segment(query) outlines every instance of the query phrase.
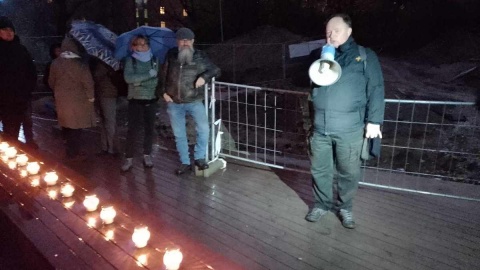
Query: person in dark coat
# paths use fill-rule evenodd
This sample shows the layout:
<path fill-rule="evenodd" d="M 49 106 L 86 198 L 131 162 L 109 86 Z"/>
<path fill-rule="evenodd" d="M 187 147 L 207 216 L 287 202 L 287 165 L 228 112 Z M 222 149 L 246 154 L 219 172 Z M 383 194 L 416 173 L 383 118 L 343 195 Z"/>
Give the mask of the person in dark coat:
<path fill-rule="evenodd" d="M 82 129 L 89 128 L 95 126 L 94 101 L 94 82 L 87 62 L 80 57 L 80 45 L 75 43 L 73 39 L 66 37 L 62 42 L 61 48 L 62 52 L 60 56 L 53 61 L 50 69 L 49 84 L 54 93 L 59 125 L 61 126 L 66 140 L 66 159 L 72 161 L 80 161 L 86 159 L 86 154 L 80 150 L 82 143 L 81 139 Z"/>
<path fill-rule="evenodd" d="M 3 124 L 3 131 L 5 136 L 13 141 L 17 141 L 19 134 L 20 127 L 24 122 L 25 137 L 27 145 L 28 144 L 37 146 L 33 140 L 33 132 L 31 132 L 31 110 L 31 102 L 32 92 L 36 86 L 36 69 L 31 56 L 27 49 L 20 42 L 19 38 L 15 33 L 15 29 L 12 22 L 6 17 L 2 16 L 0 19 L 0 118 Z M 25 121 L 30 123 L 30 125 L 27 129 Z"/>
<path fill-rule="evenodd" d="M 177 176 L 191 170 L 191 164 L 188 146 L 185 123 L 186 123 L 186 115 L 191 115 L 195 123 L 197 132 L 196 143 L 194 151 L 194 164 L 201 170 L 206 170 L 209 166 L 205 159 L 206 155 L 209 131 L 209 126 L 207 116 L 203 102 L 204 96 L 204 88 L 206 83 L 210 82 L 212 78 L 220 76 L 220 69 L 214 64 L 210 60 L 205 52 L 194 48 L 194 34 L 189 28 L 181 28 L 176 31 L 176 36 L 178 48 L 170 49 L 167 55 L 162 72 L 160 88 L 160 94 L 167 103 L 167 110 L 175 138 L 177 151 L 179 152 L 181 165 L 176 171 Z"/>
<path fill-rule="evenodd" d="M 369 138 L 382 137 L 380 126 L 383 122 L 385 105 L 384 100 L 384 82 L 380 64 L 377 56 L 371 49 L 365 48 L 366 59 L 362 59 L 359 47 L 351 36 L 352 26 L 350 17 L 345 14 L 335 14 L 328 22 L 326 26 L 326 41 L 335 48 L 335 59 L 342 68 L 342 74 L 338 81 L 328 86 L 322 86 L 314 85 L 311 95 L 314 110 L 313 129 L 313 135 L 309 138 L 311 151 L 311 171 L 313 179 L 313 190 L 315 198 L 315 204 L 306 217 L 306 221 L 315 222 L 331 210 L 337 210 L 343 226 L 350 229 L 356 227 L 352 212 L 353 204 L 353 199 L 358 187 L 358 183 L 361 176 L 361 153 L 364 137 Z M 333 188 L 334 171 L 337 171 L 337 183 L 338 200 L 334 203 Z"/>

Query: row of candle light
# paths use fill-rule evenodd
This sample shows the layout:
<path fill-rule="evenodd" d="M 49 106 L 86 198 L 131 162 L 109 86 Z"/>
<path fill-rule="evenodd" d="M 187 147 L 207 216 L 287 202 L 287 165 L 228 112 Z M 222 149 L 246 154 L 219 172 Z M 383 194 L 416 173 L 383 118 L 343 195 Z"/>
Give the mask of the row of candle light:
<path fill-rule="evenodd" d="M 15 147 L 9 146 L 7 142 L 0 142 L 0 154 L 3 161 L 7 163 L 10 169 L 14 169 L 18 167 L 26 167 L 24 170 L 20 170 L 20 174 L 23 178 L 29 175 L 37 175 L 40 170 L 40 164 L 37 162 L 28 162 L 28 158 L 26 154 L 17 154 L 18 152 Z M 132 240 L 137 248 L 141 248 L 146 247 L 151 235 L 147 226 L 136 226 L 132 235 Z M 178 269 L 183 258 L 182 253 L 177 249 L 172 250 L 166 250 L 163 260 L 167 270 L 176 270 Z M 116 216 L 116 212 L 113 206 L 103 206 L 100 212 L 100 218 L 104 224 L 112 224 Z M 97 210 L 100 202 L 99 198 L 95 194 L 91 195 L 86 195 L 83 204 L 88 212 L 93 212 Z M 57 184 L 59 177 L 55 171 L 46 172 L 43 178 L 47 186 L 54 186 Z M 75 190 L 74 186 L 69 183 L 64 183 L 61 187 L 61 192 L 62 196 L 68 198 L 72 197 Z M 31 184 L 31 185 L 35 187 L 40 185 L 39 178 L 33 178 Z M 56 198 L 56 191 L 53 195 L 48 194 L 52 198 Z M 112 237 L 107 237 L 107 239 L 111 239 Z"/>

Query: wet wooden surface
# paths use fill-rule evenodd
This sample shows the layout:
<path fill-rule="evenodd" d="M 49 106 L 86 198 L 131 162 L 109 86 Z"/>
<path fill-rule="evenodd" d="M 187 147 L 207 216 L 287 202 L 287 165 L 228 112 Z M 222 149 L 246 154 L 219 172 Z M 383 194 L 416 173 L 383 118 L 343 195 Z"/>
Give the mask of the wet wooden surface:
<path fill-rule="evenodd" d="M 53 235 L 40 232 L 43 238 L 55 238 L 63 252 L 57 251 L 57 260 L 71 258 L 75 269 L 139 269 L 135 258 L 148 253 L 148 261 L 143 267 L 150 269 L 162 269 L 162 258 L 165 248 L 178 247 L 185 253 L 182 269 L 480 269 L 480 206 L 478 202 L 414 194 L 391 192 L 370 188 L 361 187 L 355 200 L 354 211 L 358 226 L 354 231 L 343 228 L 334 213 L 330 213 L 317 223 L 305 222 L 304 217 L 312 200 L 310 176 L 307 174 L 255 166 L 228 160 L 227 168 L 205 179 L 191 175 L 175 176 L 174 171 L 179 164 L 173 141 L 161 143 L 169 149 L 156 149 L 155 154 L 155 168 L 146 170 L 141 163 L 141 152 L 137 153 L 132 172 L 120 173 L 121 158 L 108 156 L 96 156 L 99 134 L 94 130 L 85 132 L 84 140 L 89 159 L 82 162 L 64 162 L 63 157 L 63 144 L 58 132 L 52 132 L 52 122 L 36 120 L 34 129 L 41 149 L 33 155 L 45 161 L 45 167 L 54 168 L 77 186 L 73 207 L 66 210 L 60 197 L 54 200 L 48 197 L 46 187 L 31 188 L 26 179 L 15 180 L 14 173 L 3 173 L 2 188 L 16 194 L 9 205 L 1 208 L 20 218 L 19 223 L 27 223 L 19 212 L 23 211 L 38 219 Z M 98 195 L 102 204 L 113 204 L 119 214 L 114 224 L 108 226 L 96 225 L 92 228 L 86 225 L 88 219 L 96 214 L 87 213 L 81 203 L 85 194 L 93 192 Z M 148 225 L 153 235 L 146 249 L 136 249 L 130 239 L 134 227 L 140 223 Z M 104 237 L 109 228 L 115 228 L 115 239 L 107 242 Z M 41 250 L 50 261 L 51 251 L 40 245 Z M 9 171 L 3 163 L 1 171 Z"/>

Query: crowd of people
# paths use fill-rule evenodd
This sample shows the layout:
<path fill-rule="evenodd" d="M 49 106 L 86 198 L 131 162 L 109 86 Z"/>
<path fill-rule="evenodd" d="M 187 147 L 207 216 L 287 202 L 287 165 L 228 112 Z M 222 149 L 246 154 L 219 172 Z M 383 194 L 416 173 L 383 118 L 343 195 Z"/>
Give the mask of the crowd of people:
<path fill-rule="evenodd" d="M 181 28 L 176 31 L 177 47 L 169 51 L 164 64 L 152 53 L 148 36 L 138 35 L 132 38 L 130 45 L 131 54 L 122 61 L 123 67 L 120 73 L 99 59 L 88 56 L 83 47 L 73 38 L 66 36 L 60 44 L 53 44 L 50 51 L 52 61 L 48 64 L 44 73 L 44 82 L 53 93 L 55 111 L 65 144 L 65 160 L 70 161 L 84 161 L 88 156 L 82 148 L 82 130 L 96 126 L 99 117 L 100 147 L 98 155 L 118 155 L 120 147 L 116 138 L 116 123 L 117 99 L 123 84 L 127 85 L 128 115 L 128 128 L 123 162 L 120 167 L 124 173 L 132 169 L 134 156 L 137 150 L 135 143 L 143 125 L 143 164 L 145 168 L 153 168 L 152 149 L 155 134 L 155 121 L 158 102 L 167 102 L 169 114 L 181 163 L 175 173 L 180 175 L 189 172 L 192 168 L 186 133 L 186 116 L 190 114 L 196 123 L 197 138 L 192 162 L 201 170 L 206 170 L 209 166 L 205 158 L 207 149 L 209 126 L 203 102 L 204 85 L 214 77 L 220 76 L 220 69 L 210 61 L 205 53 L 193 47 L 195 35 L 191 29 Z M 7 17 L 1 16 L 0 22 L 0 120 L 3 126 L 3 136 L 16 142 L 22 126 L 27 147 L 38 148 L 33 138 L 31 114 L 32 93 L 36 87 L 37 79 L 36 68 L 32 58 L 26 48 L 20 42 L 12 22 Z"/>
<path fill-rule="evenodd" d="M 335 60 L 342 69 L 341 77 L 331 85 L 313 85 L 310 97 L 312 108 L 312 131 L 309 138 L 313 191 L 315 203 L 304 219 L 311 222 L 317 222 L 330 211 L 336 211 L 344 227 L 351 229 L 356 227 L 352 212 L 353 201 L 361 174 L 360 169 L 366 138 L 382 138 L 381 127 L 384 116 L 384 82 L 377 55 L 372 50 L 359 46 L 352 37 L 352 21 L 347 14 L 335 14 L 327 21 L 325 33 L 327 43 L 335 48 Z M 196 125 L 196 143 L 193 155 L 193 164 L 202 171 L 210 167 L 205 159 L 209 127 L 204 105 L 204 85 L 220 74 L 220 69 L 210 61 L 206 53 L 194 48 L 195 33 L 186 27 L 176 30 L 177 47 L 169 50 L 162 65 L 152 53 L 147 36 L 137 35 L 131 40 L 130 47 L 132 53 L 124 60 L 123 79 L 128 85 L 128 129 L 125 147 L 125 157 L 120 169 L 125 172 L 132 168 L 135 154 L 135 142 L 143 124 L 143 164 L 145 168 L 153 168 L 152 145 L 155 133 L 154 126 L 158 102 L 166 102 L 180 163 L 176 173 L 180 175 L 192 170 L 191 154 L 188 146 L 186 130 L 186 116 L 191 115 Z M 118 150 L 115 139 L 116 127 L 116 102 L 118 94 L 117 74 L 108 65 L 98 60 L 87 61 L 81 47 L 72 38 L 66 37 L 59 46 L 52 47 L 53 62 L 48 67 L 46 81 L 54 94 L 58 122 L 63 132 L 66 150 L 66 159 L 82 161 L 85 157 L 81 149 L 81 130 L 95 126 L 95 107 L 101 119 L 101 155 L 116 155 Z M 31 56 L 15 34 L 15 28 L 8 18 L 0 16 L 0 114 L 4 135 L 14 140 L 18 139 L 19 127 L 23 125 L 27 145 L 36 146 L 31 127 L 31 92 L 35 88 L 36 74 Z M 336 172 L 336 188 L 333 180 Z"/>

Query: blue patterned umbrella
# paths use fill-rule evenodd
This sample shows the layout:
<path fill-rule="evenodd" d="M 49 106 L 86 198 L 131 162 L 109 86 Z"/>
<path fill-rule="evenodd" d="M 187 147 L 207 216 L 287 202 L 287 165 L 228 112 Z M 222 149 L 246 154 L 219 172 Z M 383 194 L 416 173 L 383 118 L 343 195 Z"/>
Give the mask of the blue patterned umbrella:
<path fill-rule="evenodd" d="M 96 57 L 110 66 L 115 70 L 120 69 L 120 61 L 114 57 L 115 45 L 117 35 L 102 25 L 87 21 L 73 21 L 71 30 L 70 31 L 71 36 L 74 38 L 84 47 L 88 54 Z"/>
<path fill-rule="evenodd" d="M 150 43 L 150 47 L 154 56 L 158 58 L 159 62 L 162 64 L 165 60 L 166 53 L 169 49 L 177 46 L 176 42 L 175 33 L 171 30 L 164 27 L 159 27 L 141 26 L 133 30 L 122 34 L 118 37 L 116 41 L 115 56 L 118 59 L 122 59 L 130 55 L 131 55 L 130 45 L 132 38 L 136 36 L 141 35 L 148 37 Z"/>

